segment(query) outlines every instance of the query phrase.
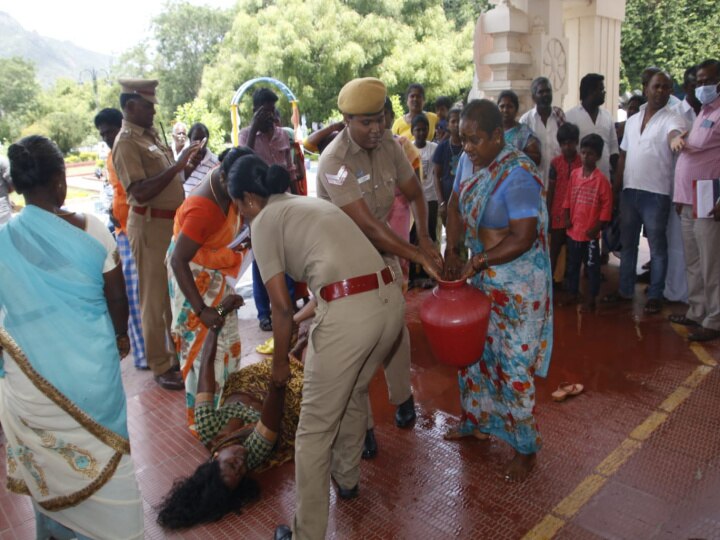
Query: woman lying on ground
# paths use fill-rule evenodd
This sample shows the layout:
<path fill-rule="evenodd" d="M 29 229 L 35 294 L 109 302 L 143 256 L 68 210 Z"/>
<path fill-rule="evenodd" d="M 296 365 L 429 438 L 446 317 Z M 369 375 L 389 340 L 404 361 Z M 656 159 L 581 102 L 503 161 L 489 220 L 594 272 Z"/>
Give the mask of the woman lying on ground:
<path fill-rule="evenodd" d="M 216 409 L 214 403 L 215 376 L 213 366 L 221 327 L 215 325 L 209 329 L 201 355 L 201 361 L 195 406 L 195 418 L 198 436 L 210 452 L 210 459 L 198 467 L 190 477 L 177 480 L 159 508 L 158 523 L 166 529 L 182 529 L 202 523 L 216 521 L 229 512 L 238 511 L 243 504 L 259 497 L 259 488 L 255 481 L 247 473 L 278 465 L 292 459 L 294 451 L 294 438 L 299 416 L 303 376 L 301 363 L 290 360 L 291 379 L 287 386 L 278 386 L 271 382 L 271 361 L 267 360 L 244 368 L 230 375 L 225 384 L 220 407 Z M 226 312 L 230 312 L 241 306 L 242 298 L 232 295 L 222 302 Z"/>

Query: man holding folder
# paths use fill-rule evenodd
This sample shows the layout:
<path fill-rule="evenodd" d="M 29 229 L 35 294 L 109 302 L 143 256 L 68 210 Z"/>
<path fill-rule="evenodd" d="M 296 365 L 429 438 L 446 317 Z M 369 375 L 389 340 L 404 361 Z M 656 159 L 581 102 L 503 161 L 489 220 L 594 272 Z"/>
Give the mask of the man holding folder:
<path fill-rule="evenodd" d="M 720 177 L 720 88 L 720 61 L 711 58 L 698 65 L 696 95 L 702 107 L 689 132 L 677 137 L 672 144 L 673 150 L 681 152 L 676 164 L 674 201 L 681 220 L 689 293 L 689 307 L 685 315 L 675 314 L 669 316 L 671 322 L 688 326 L 690 331 L 688 339 L 692 341 L 708 341 L 720 338 L 720 259 L 717 255 L 720 251 L 720 206 L 716 200 L 709 203 L 714 207 L 710 212 L 695 213 L 693 209 L 693 197 L 699 180 L 712 180 Z"/>

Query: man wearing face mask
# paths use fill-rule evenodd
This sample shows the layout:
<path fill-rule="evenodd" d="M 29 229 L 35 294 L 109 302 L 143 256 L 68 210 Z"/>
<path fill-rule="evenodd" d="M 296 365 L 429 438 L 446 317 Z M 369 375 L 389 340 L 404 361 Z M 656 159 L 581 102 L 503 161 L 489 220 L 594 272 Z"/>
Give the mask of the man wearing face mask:
<path fill-rule="evenodd" d="M 715 207 L 709 216 L 693 216 L 693 179 L 717 179 L 720 175 L 720 61 L 711 58 L 698 65 L 695 94 L 702 106 L 690 130 L 672 140 L 672 148 L 680 153 L 676 166 L 674 201 L 681 220 L 689 293 L 689 308 L 685 314 L 672 314 L 669 321 L 687 326 L 690 332 L 687 338 L 692 341 L 708 341 L 720 338 L 720 258 L 717 254 L 720 250 L 720 206 L 715 201 Z"/>

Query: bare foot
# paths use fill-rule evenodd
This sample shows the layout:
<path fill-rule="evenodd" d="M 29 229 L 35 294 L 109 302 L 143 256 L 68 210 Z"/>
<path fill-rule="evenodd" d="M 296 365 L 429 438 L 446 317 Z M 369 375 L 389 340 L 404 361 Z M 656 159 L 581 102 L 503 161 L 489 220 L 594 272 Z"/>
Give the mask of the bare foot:
<path fill-rule="evenodd" d="M 477 430 L 473 430 L 472 432 L 468 433 L 463 433 L 460 429 L 456 427 L 448 430 L 442 437 L 446 440 L 459 440 L 465 438 L 473 437 L 478 440 L 487 440 L 490 436 Z"/>
<path fill-rule="evenodd" d="M 505 470 L 505 475 L 504 477 L 506 481 L 521 482 L 525 480 L 534 467 L 536 462 L 536 454 L 521 454 L 516 452 L 514 457 L 508 464 Z"/>

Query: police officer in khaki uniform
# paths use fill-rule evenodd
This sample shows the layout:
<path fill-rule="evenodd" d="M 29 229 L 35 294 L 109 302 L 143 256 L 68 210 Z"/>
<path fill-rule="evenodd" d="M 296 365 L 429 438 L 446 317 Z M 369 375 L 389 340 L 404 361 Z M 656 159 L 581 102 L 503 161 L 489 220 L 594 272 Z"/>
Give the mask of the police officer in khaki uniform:
<path fill-rule="evenodd" d="M 160 139 L 153 126 L 156 99 L 155 92 L 158 80 L 120 79 L 121 90 L 120 103 L 124 118 L 121 130 L 113 145 L 113 162 L 119 179 L 126 191 L 130 207 L 127 230 L 130 246 L 138 271 L 142 326 L 148 364 L 160 386 L 167 389 L 179 390 L 184 388 L 180 373 L 172 368 L 176 361 L 175 353 L 169 350 L 167 344 L 171 319 L 167 272 L 164 260 L 172 236 L 175 211 L 184 200 L 182 172 L 190 159 L 199 149 L 199 142 L 183 150 L 175 162 L 172 152 Z"/>
<path fill-rule="evenodd" d="M 439 279 L 443 261 L 427 231 L 427 205 L 419 182 L 401 147 L 385 127 L 384 107 L 387 87 L 380 80 L 373 78 L 359 78 L 351 81 L 344 86 L 338 96 L 338 105 L 347 126 L 322 153 L 319 164 L 317 192 L 319 197 L 331 201 L 351 217 L 394 271 L 397 286 L 402 288 L 402 276 L 398 256 L 421 264 L 433 278 Z M 395 419 L 397 427 L 408 427 L 415 418 L 414 402 L 410 385 L 410 347 L 408 330 L 404 325 L 393 353 L 385 360 L 384 365 L 390 401 L 397 406 Z M 387 224 L 387 218 L 393 203 L 396 186 L 410 202 L 417 227 L 420 246 L 413 245 L 398 236 Z M 377 449 L 370 419 L 365 444 L 366 453 L 371 455 Z"/>

